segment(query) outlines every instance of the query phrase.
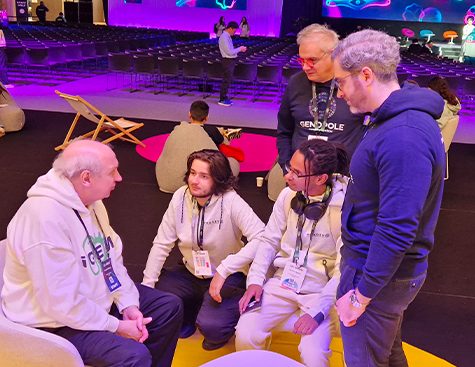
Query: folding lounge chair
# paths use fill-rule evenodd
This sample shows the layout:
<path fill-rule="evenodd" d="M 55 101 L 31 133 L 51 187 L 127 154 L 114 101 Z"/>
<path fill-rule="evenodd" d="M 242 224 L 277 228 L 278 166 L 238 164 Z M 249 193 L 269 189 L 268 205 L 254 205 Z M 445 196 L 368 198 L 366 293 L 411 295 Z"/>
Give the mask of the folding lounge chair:
<path fill-rule="evenodd" d="M 143 143 L 131 133 L 133 131 L 143 126 L 144 124 L 130 121 L 123 118 L 113 120 L 105 114 L 79 96 L 75 96 L 63 93 L 56 90 L 55 93 L 69 103 L 77 113 L 71 125 L 63 143 L 55 148 L 56 151 L 62 150 L 70 143 L 72 134 L 81 115 L 82 116 L 98 125 L 95 129 L 85 134 L 79 136 L 79 138 L 91 138 L 91 140 L 96 140 L 99 133 L 104 130 L 107 130 L 112 136 L 100 142 L 106 144 L 117 139 L 128 141 L 141 146 L 146 147 Z"/>

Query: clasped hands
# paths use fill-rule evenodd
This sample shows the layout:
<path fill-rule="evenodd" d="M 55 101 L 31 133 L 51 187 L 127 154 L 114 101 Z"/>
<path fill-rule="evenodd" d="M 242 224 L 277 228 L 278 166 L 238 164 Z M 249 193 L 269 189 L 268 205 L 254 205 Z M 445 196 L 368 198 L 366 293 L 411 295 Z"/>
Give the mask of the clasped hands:
<path fill-rule="evenodd" d="M 116 332 L 119 335 L 123 337 L 133 339 L 141 343 L 142 343 L 148 338 L 149 334 L 146 325 L 152 321 L 151 317 L 144 318 L 143 315 L 137 306 L 129 306 L 123 310 L 123 320 L 119 320 L 119 326 Z"/>

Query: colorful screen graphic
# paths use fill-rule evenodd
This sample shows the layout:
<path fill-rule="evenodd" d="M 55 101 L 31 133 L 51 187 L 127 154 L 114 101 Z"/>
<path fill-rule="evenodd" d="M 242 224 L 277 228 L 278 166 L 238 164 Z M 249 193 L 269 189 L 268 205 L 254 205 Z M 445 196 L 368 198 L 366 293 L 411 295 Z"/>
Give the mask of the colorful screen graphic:
<path fill-rule="evenodd" d="M 176 0 L 176 7 L 186 7 L 209 8 L 214 8 L 224 10 L 247 10 L 247 0 Z"/>
<path fill-rule="evenodd" d="M 464 17 L 469 13 L 475 13 L 475 0 L 323 0 L 322 15 L 326 17 L 339 18 L 349 18 L 372 19 L 426 22 L 449 23 L 463 23 Z"/>

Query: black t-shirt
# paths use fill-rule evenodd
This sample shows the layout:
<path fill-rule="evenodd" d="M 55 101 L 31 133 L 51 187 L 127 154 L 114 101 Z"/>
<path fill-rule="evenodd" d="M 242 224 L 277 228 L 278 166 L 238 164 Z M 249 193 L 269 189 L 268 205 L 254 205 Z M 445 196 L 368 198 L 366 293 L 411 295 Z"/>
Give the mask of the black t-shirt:
<path fill-rule="evenodd" d="M 365 114 L 352 114 L 345 100 L 336 97 L 337 89 L 335 88 L 330 104 L 326 130 L 322 132 L 316 130 L 321 128 L 321 122 L 316 126 L 314 119 L 310 112 L 309 105 L 312 95 L 312 83 L 303 71 L 296 74 L 290 79 L 278 113 L 277 144 L 279 156 L 279 164 L 283 166 L 302 143 L 309 139 L 310 135 L 326 136 L 329 141 L 339 142 L 344 145 L 350 157 L 360 141 L 365 130 L 364 122 Z M 323 114 L 326 107 L 332 81 L 325 83 L 316 83 L 316 93 L 319 115 L 319 121 L 323 120 Z"/>
<path fill-rule="evenodd" d="M 216 126 L 206 124 L 202 126 L 204 129 L 216 145 L 217 146 L 218 146 L 224 142 L 224 138 Z"/>
<path fill-rule="evenodd" d="M 36 9 L 36 13 L 37 17 L 41 20 L 45 20 L 46 16 L 46 12 L 50 11 L 49 10 L 45 5 L 39 5 Z"/>

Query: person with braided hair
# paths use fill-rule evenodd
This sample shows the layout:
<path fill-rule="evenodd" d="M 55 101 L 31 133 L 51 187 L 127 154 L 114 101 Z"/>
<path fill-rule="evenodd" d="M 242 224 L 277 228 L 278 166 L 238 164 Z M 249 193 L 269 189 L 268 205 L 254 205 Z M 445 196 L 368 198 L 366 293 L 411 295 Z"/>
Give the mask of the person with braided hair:
<path fill-rule="evenodd" d="M 181 298 L 184 308 L 184 319 L 180 337 L 185 338 L 194 334 L 197 326 L 204 337 L 203 348 L 207 350 L 217 349 L 224 345 L 234 334 L 239 317 L 238 301 L 245 292 L 246 273 L 256 251 L 257 242 L 265 226 L 251 208 L 236 192 L 236 178 L 232 173 L 229 161 L 220 151 L 208 149 L 193 152 L 187 159 L 187 169 L 184 180 L 186 184 L 176 191 L 161 222 L 147 261 L 142 284 L 175 294 Z M 183 257 L 178 265 L 168 269 L 163 269 L 164 263 L 176 242 Z M 247 237 L 248 242 L 245 247 L 241 236 Z"/>
<path fill-rule="evenodd" d="M 247 290 L 240 302 L 241 317 L 236 328 L 236 350 L 257 349 L 264 349 L 273 329 L 283 322 L 292 321 L 293 327 L 290 331 L 301 336 L 299 348 L 302 361 L 306 366 L 317 367 L 328 366 L 331 353 L 330 344 L 336 322 L 334 310 L 336 291 L 340 276 L 339 267 L 341 239 L 341 209 L 346 190 L 347 182 L 336 172 L 347 172 L 349 159 L 345 149 L 325 140 L 313 139 L 303 143 L 293 155 L 286 169 L 285 179 L 288 185 L 279 195 L 260 241 L 256 255 L 249 272 L 247 280 Z M 261 309 L 248 311 L 247 307 L 252 301 L 262 302 Z M 272 265 L 277 271 L 266 283 L 266 274 Z M 298 320 L 288 320 L 297 312 Z"/>

